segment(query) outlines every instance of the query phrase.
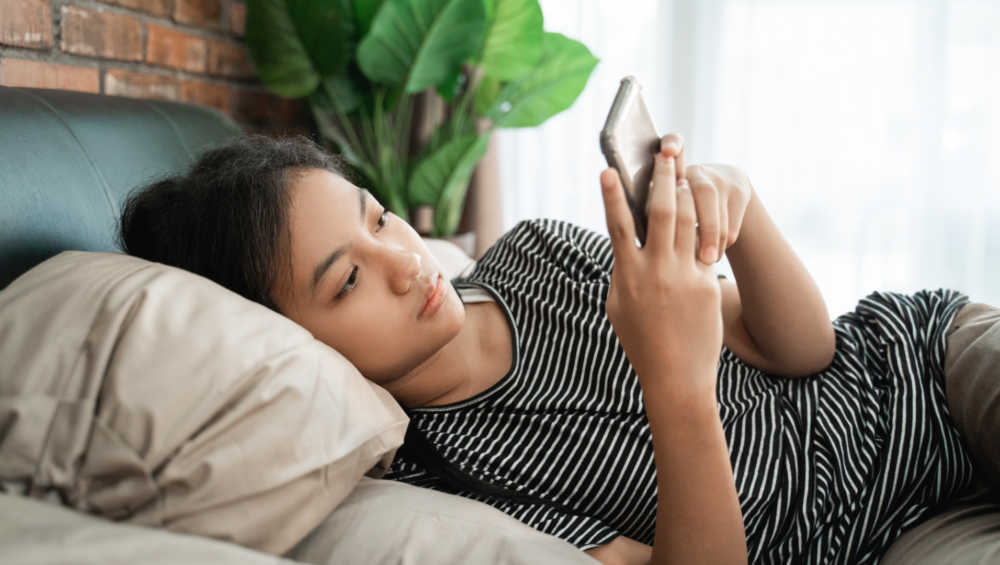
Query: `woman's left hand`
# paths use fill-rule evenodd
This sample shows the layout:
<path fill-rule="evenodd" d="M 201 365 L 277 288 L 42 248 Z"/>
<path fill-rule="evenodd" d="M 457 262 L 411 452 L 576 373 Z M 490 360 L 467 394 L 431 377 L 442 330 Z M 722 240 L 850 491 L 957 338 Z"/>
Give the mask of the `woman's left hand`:
<path fill-rule="evenodd" d="M 676 157 L 678 182 L 689 184 L 696 205 L 699 241 L 698 257 L 703 263 L 712 264 L 720 260 L 728 247 L 736 242 L 752 191 L 752 187 L 746 174 L 736 166 L 715 164 L 684 166 L 684 138 L 679 134 L 668 134 L 661 139 L 661 151 L 665 157 Z"/>

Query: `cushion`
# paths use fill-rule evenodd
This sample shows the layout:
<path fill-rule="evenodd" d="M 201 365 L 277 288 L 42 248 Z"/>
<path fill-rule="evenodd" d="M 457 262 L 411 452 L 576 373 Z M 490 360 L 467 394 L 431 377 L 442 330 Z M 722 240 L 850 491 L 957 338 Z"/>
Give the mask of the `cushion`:
<path fill-rule="evenodd" d="M 497 565 L 594 565 L 597 561 L 564 540 L 539 532 L 488 505 L 456 496 L 397 482 L 364 478 L 346 500 L 308 536 L 286 554 L 288 558 L 317 565 L 335 565 L 353 563 L 372 565 L 421 564 L 446 565 L 463 565 L 471 563 L 487 563 Z"/>
<path fill-rule="evenodd" d="M 185 271 L 114 253 L 65 252 L 35 267 L 0 293 L 0 480 L 21 482 L 32 497 L 57 492 L 65 504 L 102 517 L 228 540 L 273 554 L 283 554 L 325 518 L 373 466 L 385 467 L 404 436 L 408 418 L 385 391 L 364 379 L 341 355 L 314 339 L 306 330 L 280 315 Z"/>
<path fill-rule="evenodd" d="M 22 565 L 74 565 L 191 564 L 290 565 L 294 563 L 390 565 L 453 565 L 475 563 L 502 565 L 595 565 L 588 555 L 560 539 L 533 530 L 490 506 L 462 498 L 406 484 L 363 478 L 357 487 L 310 535 L 287 553 L 284 559 L 210 539 L 110 521 L 34 499 L 0 494 L 0 552 L 4 562 Z"/>
<path fill-rule="evenodd" d="M 993 500 L 982 500 L 950 508 L 905 533 L 895 541 L 879 565 L 983 565 L 1000 562 L 1000 502 Z"/>
<path fill-rule="evenodd" d="M 953 321 L 948 336 L 948 347 L 944 366 L 948 406 L 955 426 L 966 441 L 973 459 L 986 476 L 996 487 L 1000 488 L 1000 400 L 1000 309 L 981 303 L 969 303 L 958 312 Z"/>
<path fill-rule="evenodd" d="M 0 495 L 0 554 L 6 564 L 30 565 L 290 565 L 294 562 L 231 544 L 196 536 L 176 534 L 162 530 L 126 524 L 115 523 L 41 501 L 9 495 Z"/>
<path fill-rule="evenodd" d="M 445 276 L 451 279 L 461 276 L 465 276 L 471 273 L 475 266 L 476 261 L 470 257 L 459 247 L 455 244 L 444 239 L 434 238 L 423 238 L 423 241 L 440 265 Z"/>

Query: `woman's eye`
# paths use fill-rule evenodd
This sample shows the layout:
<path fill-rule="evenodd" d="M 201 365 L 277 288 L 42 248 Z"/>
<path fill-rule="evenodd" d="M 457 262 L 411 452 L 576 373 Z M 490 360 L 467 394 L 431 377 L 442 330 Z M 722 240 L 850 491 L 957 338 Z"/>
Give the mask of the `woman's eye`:
<path fill-rule="evenodd" d="M 358 271 L 357 267 L 354 267 L 351 272 L 350 276 L 344 286 L 340 291 L 335 297 L 338 300 L 343 298 L 357 286 L 358 275 Z"/>
<path fill-rule="evenodd" d="M 379 218 L 377 224 L 379 228 L 385 228 L 389 223 L 389 218 L 388 213 L 384 208 Z"/>

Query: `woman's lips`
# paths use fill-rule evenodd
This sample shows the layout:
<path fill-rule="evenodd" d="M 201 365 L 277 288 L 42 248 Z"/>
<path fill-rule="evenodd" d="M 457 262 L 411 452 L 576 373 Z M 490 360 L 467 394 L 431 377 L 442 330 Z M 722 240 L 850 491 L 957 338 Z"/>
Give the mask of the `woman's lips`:
<path fill-rule="evenodd" d="M 434 290 L 427 300 L 418 318 L 422 320 L 432 316 L 438 311 L 443 304 L 446 298 L 447 288 L 442 277 L 439 274 L 436 278 L 436 284 Z"/>

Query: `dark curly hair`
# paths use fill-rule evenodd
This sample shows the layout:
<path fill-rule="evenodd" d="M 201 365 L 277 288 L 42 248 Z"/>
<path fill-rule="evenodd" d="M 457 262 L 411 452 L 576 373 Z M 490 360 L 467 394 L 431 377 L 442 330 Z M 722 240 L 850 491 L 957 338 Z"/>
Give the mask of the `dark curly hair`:
<path fill-rule="evenodd" d="M 279 312 L 272 296 L 280 271 L 279 261 L 288 256 L 288 217 L 290 202 L 289 187 L 295 175 L 308 169 L 321 169 L 349 178 L 347 169 L 342 162 L 305 137 L 276 140 L 263 136 L 252 135 L 236 138 L 206 151 L 183 173 L 158 180 L 128 195 L 123 203 L 119 229 L 119 245 L 126 254 L 184 269 L 207 278 L 253 301 Z"/>

